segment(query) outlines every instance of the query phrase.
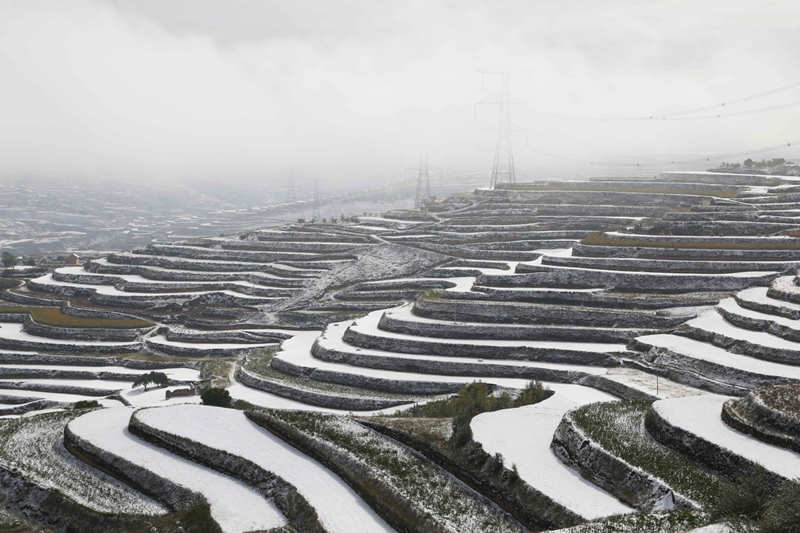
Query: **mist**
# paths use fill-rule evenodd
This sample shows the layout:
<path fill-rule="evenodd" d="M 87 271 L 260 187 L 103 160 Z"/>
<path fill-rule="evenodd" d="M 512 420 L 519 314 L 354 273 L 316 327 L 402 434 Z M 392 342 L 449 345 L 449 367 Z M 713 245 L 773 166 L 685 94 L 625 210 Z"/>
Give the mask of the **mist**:
<path fill-rule="evenodd" d="M 496 139 L 498 72 L 508 73 L 512 103 L 513 141 L 520 180 L 618 174 L 653 174 L 665 168 L 705 168 L 715 162 L 799 140 L 800 86 L 722 108 L 714 105 L 799 82 L 800 6 L 795 2 L 699 2 L 428 1 L 221 1 L 2 0 L 0 8 L 0 178 L 136 182 L 159 186 L 183 184 L 285 183 L 287 175 L 318 179 L 330 188 L 354 188 L 403 180 L 424 151 L 448 179 L 489 176 Z M 797 157 L 800 150 L 789 147 L 765 152 L 771 156 Z M 712 110 L 687 116 L 681 112 L 706 106 Z"/>

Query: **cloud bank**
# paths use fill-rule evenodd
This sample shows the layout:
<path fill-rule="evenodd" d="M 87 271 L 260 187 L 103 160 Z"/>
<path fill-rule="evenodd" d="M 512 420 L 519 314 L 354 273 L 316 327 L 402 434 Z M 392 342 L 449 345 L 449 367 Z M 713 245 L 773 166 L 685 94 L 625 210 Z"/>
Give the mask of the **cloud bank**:
<path fill-rule="evenodd" d="M 516 158 L 523 178 L 561 177 L 633 172 L 654 173 L 665 161 L 700 158 L 706 154 L 733 153 L 794 140 L 800 107 L 714 119 L 658 121 L 615 120 L 709 105 L 800 81 L 797 2 L 637 2 L 409 1 L 209 1 L 0 0 L 0 177 L 145 181 L 153 183 L 204 181 L 272 181 L 283 184 L 288 173 L 320 179 L 334 186 L 373 184 L 402 178 L 423 151 L 451 176 L 488 174 L 495 142 L 495 109 L 475 102 L 493 99 L 497 77 L 480 75 L 480 71 L 510 71 Z M 739 104 L 732 112 L 800 101 L 800 88 Z"/>

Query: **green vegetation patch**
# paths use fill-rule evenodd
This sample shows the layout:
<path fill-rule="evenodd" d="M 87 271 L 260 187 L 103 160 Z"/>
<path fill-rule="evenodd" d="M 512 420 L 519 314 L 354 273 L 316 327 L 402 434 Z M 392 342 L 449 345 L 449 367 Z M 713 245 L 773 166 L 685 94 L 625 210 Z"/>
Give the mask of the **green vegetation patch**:
<path fill-rule="evenodd" d="M 20 281 L 14 279 L 4 278 L 0 277 L 0 289 L 5 289 L 18 287 L 20 283 Z"/>
<path fill-rule="evenodd" d="M 731 484 L 684 456 L 660 444 L 651 437 L 645 428 L 644 422 L 650 402 L 614 402 L 589 404 L 574 411 L 572 415 L 577 425 L 586 435 L 615 456 L 663 480 L 676 491 L 705 507 L 717 505 L 722 490 L 729 488 Z"/>
<path fill-rule="evenodd" d="M 531 382 L 517 395 L 512 397 L 507 391 L 495 396 L 488 384 L 481 382 L 475 382 L 459 389 L 457 394 L 452 397 L 415 406 L 401 413 L 400 416 L 410 417 L 457 418 L 465 418 L 470 419 L 480 413 L 522 406 L 540 402 L 554 393 L 546 389 L 539 382 Z"/>
<path fill-rule="evenodd" d="M 452 399 L 416 406 L 411 414 L 404 413 L 393 417 L 372 417 L 364 421 L 370 426 L 411 447 L 441 466 L 482 494 L 486 494 L 500 507 L 522 523 L 531 531 L 571 526 L 583 522 L 582 518 L 522 481 L 515 467 L 506 468 L 501 454 L 489 455 L 472 437 L 470 422 L 473 416 L 481 412 L 536 403 L 548 397 L 553 393 L 533 381 L 514 398 L 509 393 L 493 394 L 484 383 L 474 383 L 465 387 Z"/>
<path fill-rule="evenodd" d="M 562 533 L 672 533 L 685 532 L 708 523 L 708 518 L 701 513 L 682 509 L 668 512 L 652 513 L 634 513 L 613 517 L 599 521 L 587 523 L 564 530 Z"/>
<path fill-rule="evenodd" d="M 67 422 L 86 411 L 63 411 L 46 413 L 33 416 L 0 420 L 0 467 L 9 470 L 19 472 L 27 479 L 42 486 L 55 488 L 76 502 L 98 512 L 153 515 L 165 513 L 165 509 L 156 503 L 101 472 L 80 466 L 63 447 L 63 432 Z"/>
<path fill-rule="evenodd" d="M 412 516 L 399 507 L 410 505 L 417 508 L 412 514 L 420 516 L 431 516 L 440 524 L 454 531 L 491 532 L 521 531 L 520 527 L 494 509 L 494 507 L 428 461 L 400 445 L 365 427 L 349 417 L 328 415 L 310 412 L 270 410 L 269 414 L 288 424 L 294 429 L 314 438 L 323 440 L 356 460 L 374 474 L 374 478 L 386 482 L 397 491 L 399 497 L 392 502 L 381 501 L 382 505 L 390 507 L 389 511 L 398 516 Z M 363 479 L 358 489 L 367 502 L 378 497 L 371 479 Z"/>
<path fill-rule="evenodd" d="M 720 250 L 800 250 L 800 240 L 782 239 L 766 239 L 754 241 L 752 237 L 750 242 L 734 242 L 728 239 L 724 241 L 717 239 L 710 238 L 706 241 L 702 240 L 682 240 L 668 239 L 664 240 L 652 239 L 641 239 L 610 236 L 602 232 L 597 232 L 584 237 L 580 244 L 588 245 L 625 247 L 637 247 L 699 249 Z"/>
<path fill-rule="evenodd" d="M 154 323 L 144 320 L 132 318 L 130 319 L 107 319 L 73 316 L 62 313 L 60 308 L 55 307 L 37 306 L 24 306 L 12 307 L 0 307 L 0 313 L 28 313 L 37 322 L 43 324 L 61 327 L 80 328 L 110 328 L 114 329 L 147 328 L 155 325 Z"/>

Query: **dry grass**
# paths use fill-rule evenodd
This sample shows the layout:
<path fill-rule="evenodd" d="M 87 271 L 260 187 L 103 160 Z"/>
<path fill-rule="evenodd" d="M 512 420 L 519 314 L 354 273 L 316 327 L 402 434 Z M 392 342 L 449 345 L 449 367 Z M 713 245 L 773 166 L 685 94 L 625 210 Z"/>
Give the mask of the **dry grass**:
<path fill-rule="evenodd" d="M 800 385 L 791 384 L 773 386 L 762 389 L 757 392 L 758 397 L 769 407 L 787 414 L 788 415 L 800 419 Z"/>
<path fill-rule="evenodd" d="M 82 328 L 108 328 L 117 329 L 144 328 L 154 326 L 152 322 L 139 319 L 107 319 L 80 317 L 63 314 L 60 309 L 56 307 L 34 306 L 20 306 L 18 307 L 0 307 L 0 313 L 26 313 L 30 314 L 34 321 L 43 324 L 61 327 Z"/>

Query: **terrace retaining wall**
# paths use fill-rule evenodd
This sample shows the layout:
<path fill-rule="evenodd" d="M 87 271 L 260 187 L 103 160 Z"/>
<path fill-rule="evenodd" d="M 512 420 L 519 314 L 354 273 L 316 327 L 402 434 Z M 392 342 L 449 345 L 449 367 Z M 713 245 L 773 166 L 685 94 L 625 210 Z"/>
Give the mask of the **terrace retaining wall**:
<path fill-rule="evenodd" d="M 311 533 L 322 533 L 326 531 L 319 521 L 316 511 L 313 507 L 297 490 L 294 486 L 282 478 L 249 460 L 216 448 L 147 425 L 135 413 L 131 416 L 129 427 L 131 433 L 145 440 L 195 462 L 241 480 L 253 487 L 266 499 L 272 501 L 289 521 L 288 525 L 296 530 Z"/>
<path fill-rule="evenodd" d="M 562 462 L 579 471 L 583 477 L 612 494 L 622 501 L 643 512 L 667 511 L 676 508 L 699 510 L 700 506 L 688 498 L 676 492 L 666 483 L 605 450 L 602 446 L 586 436 L 576 423 L 571 412 L 567 412 L 555 430 L 551 446 L 554 453 Z"/>
<path fill-rule="evenodd" d="M 524 361 L 543 361 L 561 363 L 606 366 L 617 366 L 618 362 L 614 356 L 608 353 L 584 350 L 561 349 L 532 347 L 522 344 L 518 346 L 496 345 L 480 345 L 467 343 L 439 342 L 373 335 L 347 328 L 342 339 L 353 346 L 390 352 L 425 355 L 430 354 L 448 357 L 472 357 L 484 359 L 502 359 Z M 448 366 L 453 363 L 443 363 Z"/>
<path fill-rule="evenodd" d="M 384 331 L 426 337 L 461 339 L 526 340 L 544 340 L 572 342 L 592 342 L 625 343 L 638 336 L 661 332 L 657 329 L 652 330 L 608 327 L 595 327 L 560 325 L 544 325 L 538 324 L 530 325 L 508 324 L 466 324 L 457 322 L 445 323 L 434 323 L 399 319 L 384 313 L 379 321 L 379 328 Z"/>
<path fill-rule="evenodd" d="M 345 396 L 326 394 L 297 387 L 287 386 L 275 380 L 266 379 L 239 367 L 236 372 L 236 379 L 241 383 L 250 387 L 307 404 L 326 408 L 353 411 L 365 411 L 383 409 L 411 402 L 407 400 L 387 399 L 372 397 Z"/>
<path fill-rule="evenodd" d="M 781 476 L 719 445 L 706 440 L 682 428 L 672 425 L 651 406 L 645 418 L 645 426 L 652 437 L 660 443 L 696 460 L 733 481 L 740 481 L 748 477 L 757 477 L 776 488 L 786 480 Z"/>
<path fill-rule="evenodd" d="M 583 299 L 591 300 L 585 293 L 570 293 L 565 306 L 554 303 L 543 304 L 478 300 L 463 300 L 456 298 L 430 298 L 424 297 L 416 300 L 412 309 L 413 314 L 427 318 L 445 320 L 496 323 L 523 324 L 567 324 L 575 326 L 628 328 L 665 329 L 675 327 L 683 322 L 684 318 L 659 315 L 653 313 L 628 311 L 620 300 L 620 309 L 609 309 L 610 306 L 596 307 L 576 307 Z M 558 298 L 565 297 L 553 292 L 552 297 Z"/>
<path fill-rule="evenodd" d="M 799 382 L 790 378 L 758 374 L 690 357 L 667 349 L 653 347 L 636 339 L 629 344 L 630 349 L 637 349 L 643 352 L 641 358 L 648 371 L 653 371 L 674 381 L 720 394 L 736 396 L 743 396 L 751 389 L 761 386 Z"/>
<path fill-rule="evenodd" d="M 462 387 L 465 383 L 442 382 L 385 378 L 361 375 L 356 373 L 340 372 L 296 365 L 276 356 L 271 361 L 270 366 L 276 370 L 291 375 L 308 377 L 315 380 L 325 382 L 351 386 L 384 392 L 427 395 L 453 393 Z"/>

